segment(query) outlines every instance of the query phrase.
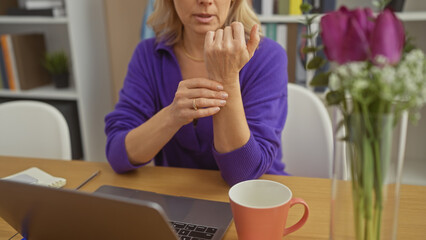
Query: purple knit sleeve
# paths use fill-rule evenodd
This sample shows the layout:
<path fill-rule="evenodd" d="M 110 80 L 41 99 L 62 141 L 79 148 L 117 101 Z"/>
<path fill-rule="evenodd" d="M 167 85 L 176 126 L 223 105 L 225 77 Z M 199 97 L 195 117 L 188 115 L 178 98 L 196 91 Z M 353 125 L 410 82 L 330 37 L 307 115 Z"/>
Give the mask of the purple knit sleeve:
<path fill-rule="evenodd" d="M 150 118 L 155 113 L 154 98 L 152 88 L 147 79 L 150 79 L 145 69 L 149 64 L 145 57 L 150 53 L 145 50 L 151 48 L 147 44 L 146 40 L 137 47 L 129 64 L 127 74 L 124 82 L 123 87 L 120 91 L 120 98 L 113 111 L 105 117 L 105 132 L 107 136 L 106 153 L 107 159 L 114 170 L 118 173 L 123 173 L 137 168 L 146 164 L 136 166 L 131 164 L 128 157 L 125 145 L 125 138 L 129 131 L 137 127 Z"/>
<path fill-rule="evenodd" d="M 231 186 L 241 181 L 258 178 L 265 173 L 278 174 L 285 174 L 284 169 L 284 165 L 281 161 L 281 133 L 284 126 L 287 114 L 287 58 L 284 49 L 276 43 L 269 39 L 264 38 L 252 59 L 246 65 L 240 73 L 240 79 L 242 96 L 246 117 L 251 133 L 249 140 L 244 146 L 231 152 L 225 153 L 219 153 L 215 151 L 213 145 L 213 155 L 224 179 Z"/>

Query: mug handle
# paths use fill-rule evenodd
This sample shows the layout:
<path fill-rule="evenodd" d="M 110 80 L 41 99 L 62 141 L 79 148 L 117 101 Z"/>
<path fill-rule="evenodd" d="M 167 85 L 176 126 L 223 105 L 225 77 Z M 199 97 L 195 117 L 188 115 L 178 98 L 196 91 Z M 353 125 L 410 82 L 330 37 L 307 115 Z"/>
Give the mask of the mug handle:
<path fill-rule="evenodd" d="M 289 205 L 290 203 L 290 208 L 296 204 L 302 204 L 304 207 L 304 213 L 302 217 L 297 223 L 290 227 L 284 229 L 283 237 L 297 230 L 303 226 L 306 222 L 308 218 L 309 214 L 309 207 L 308 205 L 303 199 L 299 198 L 294 198 L 290 200 Z"/>

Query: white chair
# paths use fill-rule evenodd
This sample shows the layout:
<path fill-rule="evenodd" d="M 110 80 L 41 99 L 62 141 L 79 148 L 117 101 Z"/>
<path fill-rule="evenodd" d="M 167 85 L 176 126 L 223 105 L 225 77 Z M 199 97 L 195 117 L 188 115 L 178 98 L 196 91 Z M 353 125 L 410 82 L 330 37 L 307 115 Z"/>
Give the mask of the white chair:
<path fill-rule="evenodd" d="M 333 137 L 332 122 L 325 106 L 315 94 L 306 88 L 294 84 L 288 83 L 288 111 L 286 123 L 281 137 L 282 143 L 282 149 L 283 155 L 282 160 L 286 165 L 285 169 L 289 174 L 297 176 L 328 178 L 332 178 L 333 146 Z"/>
<path fill-rule="evenodd" d="M 37 101 L 19 100 L 21 101 L 13 101 L 0 104 L 0 155 L 7 156 L 13 156 L 71 160 L 71 145 L 69 129 L 66 121 L 63 115 L 54 107 L 46 103 Z"/>

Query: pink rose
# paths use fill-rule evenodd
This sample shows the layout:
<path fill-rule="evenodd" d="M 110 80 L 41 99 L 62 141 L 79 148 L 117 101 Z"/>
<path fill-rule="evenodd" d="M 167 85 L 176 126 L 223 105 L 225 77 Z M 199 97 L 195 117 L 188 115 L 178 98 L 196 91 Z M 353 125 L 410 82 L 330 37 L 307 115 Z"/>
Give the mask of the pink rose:
<path fill-rule="evenodd" d="M 350 11 L 345 7 L 341 7 L 338 11 L 332 12 L 326 15 L 322 18 L 320 23 L 322 31 L 321 36 L 323 40 L 325 48 L 325 52 L 329 60 L 339 62 L 337 63 L 342 64 L 353 61 L 363 61 L 368 59 L 369 55 L 369 39 L 374 27 L 374 17 L 372 11 L 369 9 L 357 9 Z"/>
<path fill-rule="evenodd" d="M 397 18 L 391 10 L 384 10 L 376 19 L 370 8 L 349 10 L 345 7 L 341 7 L 338 11 L 331 12 L 322 17 L 320 24 L 321 28 L 321 35 L 324 45 L 324 50 L 329 60 L 342 64 L 354 61 L 364 61 L 369 60 L 373 61 L 377 55 L 381 55 L 387 58 L 390 63 L 394 64 L 400 60 L 405 39 L 405 35 L 402 23 Z"/>
<path fill-rule="evenodd" d="M 377 18 L 376 23 L 372 35 L 370 39 L 370 44 L 372 59 L 373 62 L 378 55 L 384 56 L 390 64 L 394 64 L 398 63 L 401 58 L 404 45 L 405 41 L 405 33 L 403 25 L 399 19 L 395 15 L 391 10 L 385 9 Z"/>

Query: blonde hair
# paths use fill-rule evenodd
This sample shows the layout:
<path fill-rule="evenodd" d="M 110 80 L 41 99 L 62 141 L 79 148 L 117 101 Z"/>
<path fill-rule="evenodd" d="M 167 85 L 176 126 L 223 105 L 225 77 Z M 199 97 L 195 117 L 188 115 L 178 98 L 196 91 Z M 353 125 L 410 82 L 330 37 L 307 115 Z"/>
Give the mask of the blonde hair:
<path fill-rule="evenodd" d="M 148 19 L 147 24 L 152 27 L 152 28 L 155 33 L 157 41 L 165 41 L 167 45 L 174 45 L 182 39 L 183 31 L 183 25 L 178 16 L 173 3 L 173 0 L 156 0 L 154 4 L 154 10 Z M 229 26 L 232 22 L 237 21 L 243 23 L 246 39 L 249 39 L 251 28 L 252 30 L 253 25 L 258 24 L 259 31 L 260 33 L 260 22 L 257 16 L 251 7 L 247 2 L 247 0 L 231 0 L 231 6 L 229 14 L 223 26 Z"/>

